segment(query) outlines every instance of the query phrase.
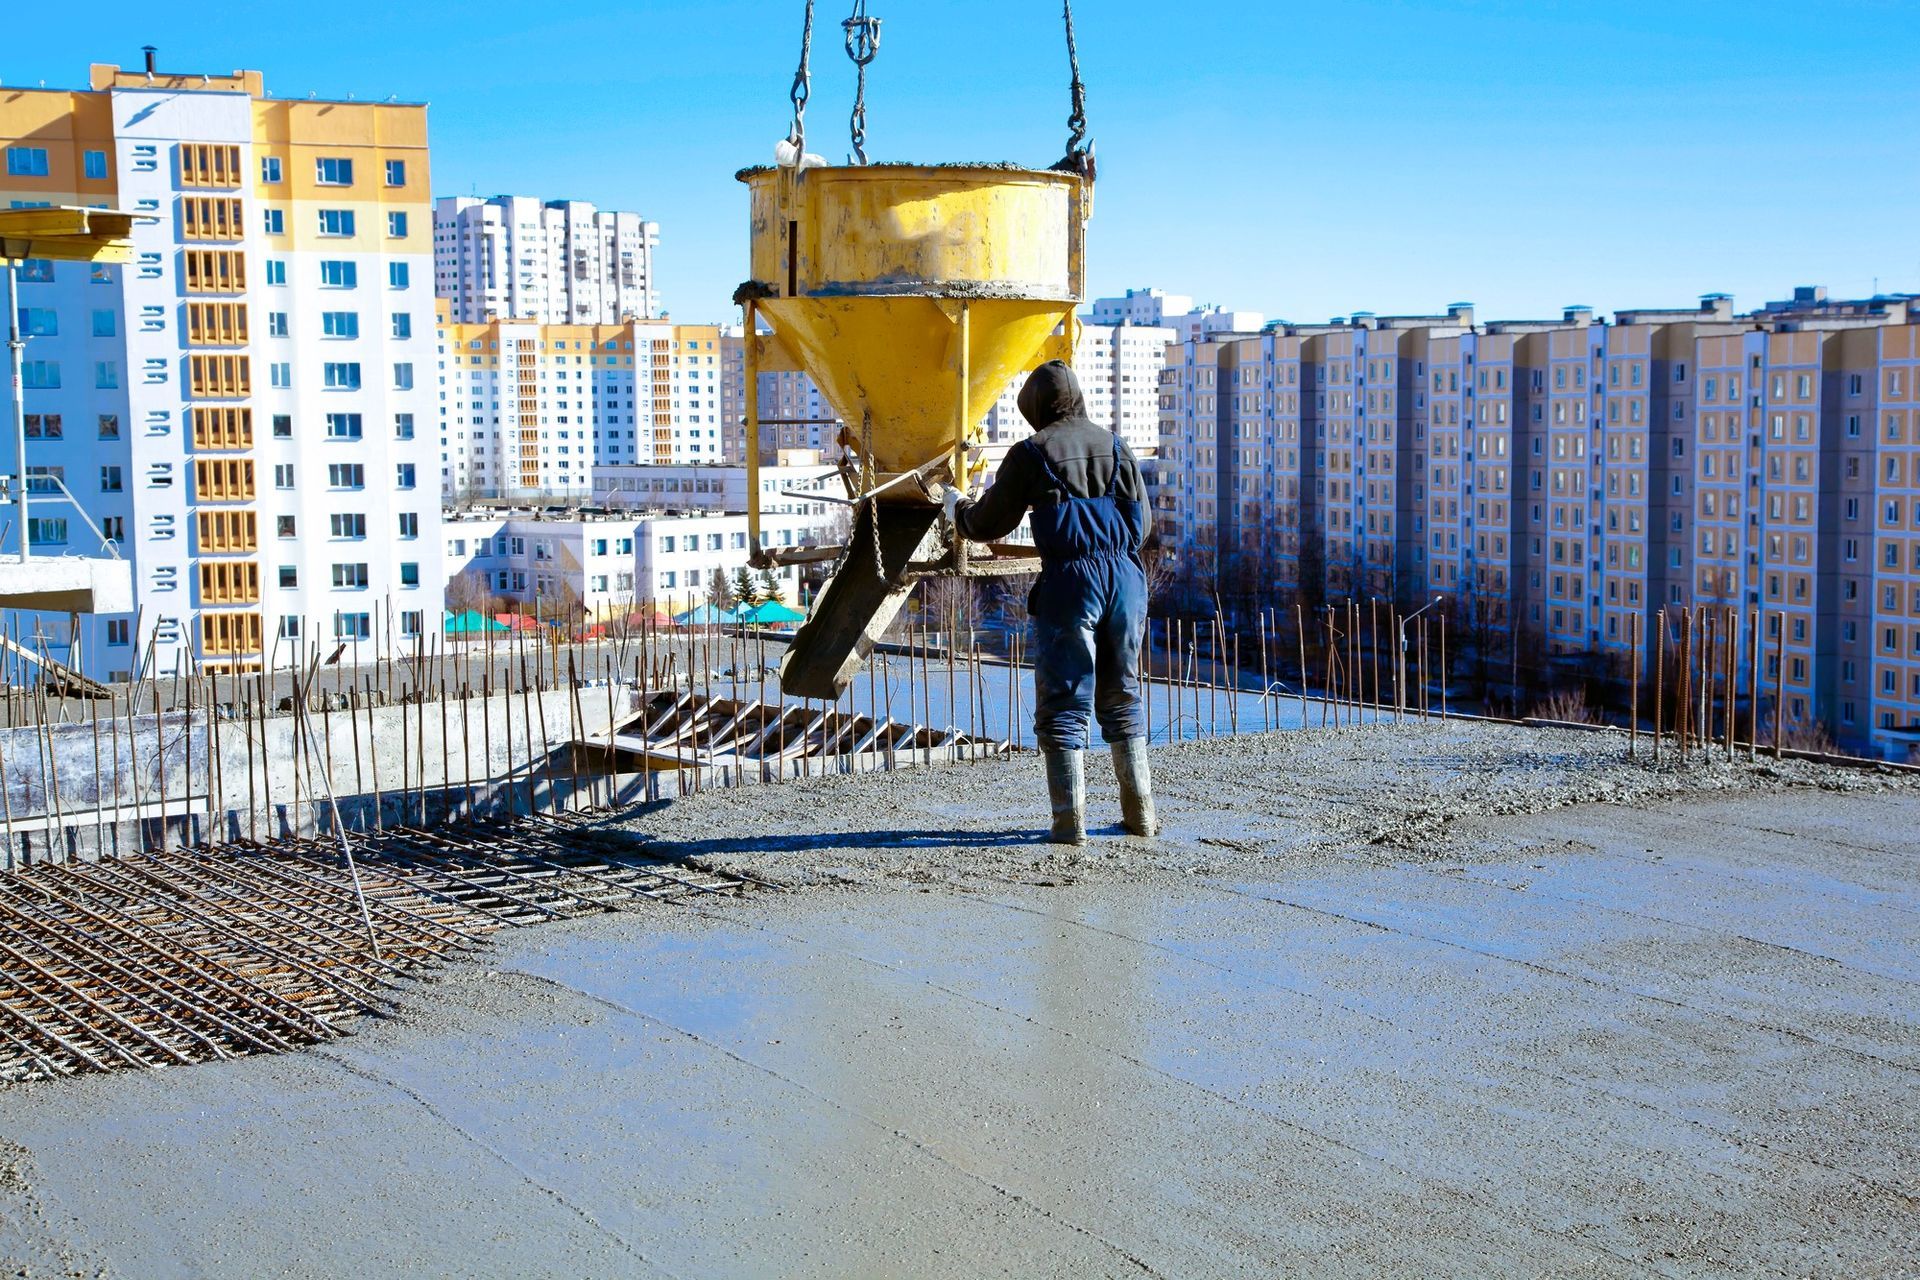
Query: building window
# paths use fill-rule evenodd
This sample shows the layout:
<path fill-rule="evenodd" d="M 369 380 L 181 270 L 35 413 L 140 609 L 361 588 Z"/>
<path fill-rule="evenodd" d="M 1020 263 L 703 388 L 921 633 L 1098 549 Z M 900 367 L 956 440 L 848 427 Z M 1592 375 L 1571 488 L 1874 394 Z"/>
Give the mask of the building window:
<path fill-rule="evenodd" d="M 356 312 L 346 311 L 323 312 L 323 337 L 338 339 L 356 339 L 358 335 L 358 317 Z"/>
<path fill-rule="evenodd" d="M 385 171 L 386 185 L 390 187 L 397 187 L 404 186 L 406 181 L 406 164 L 405 160 L 390 159 L 385 162 Z"/>
<path fill-rule="evenodd" d="M 293 464 L 275 464 L 274 473 L 275 489 L 290 490 L 295 487 L 295 469 Z"/>
<path fill-rule="evenodd" d="M 7 172 L 10 177 L 45 177 L 49 175 L 48 151 L 44 148 L 23 146 L 8 146 L 7 151 Z"/>
<path fill-rule="evenodd" d="M 337 589 L 366 589 L 369 582 L 368 566 L 364 563 L 336 563 L 331 566 L 332 586 Z"/>
<path fill-rule="evenodd" d="M 270 376 L 270 385 L 275 388 L 284 389 L 291 387 L 291 367 L 289 362 L 271 362 L 269 366 Z"/>
<path fill-rule="evenodd" d="M 388 226 L 388 234 L 390 238 L 406 238 L 408 234 L 408 228 L 407 213 L 399 211 L 390 211 L 387 216 Z"/>
<path fill-rule="evenodd" d="M 29 540 L 35 545 L 66 545 L 68 521 L 64 518 L 32 517 L 28 521 Z"/>
<path fill-rule="evenodd" d="M 393 313 L 390 319 L 391 336 L 396 339 L 410 339 L 412 334 L 410 313 Z"/>
<path fill-rule="evenodd" d="M 366 535 L 365 515 L 361 513 L 333 513 L 330 517 L 331 536 L 335 538 L 364 539 Z"/>
<path fill-rule="evenodd" d="M 284 211 L 277 208 L 268 208 L 263 211 L 264 232 L 269 235 L 284 235 Z"/>
<path fill-rule="evenodd" d="M 326 417 L 326 435 L 329 440 L 356 441 L 362 439 L 362 415 L 358 413 L 328 413 Z"/>
<path fill-rule="evenodd" d="M 336 157 L 317 157 L 316 162 L 316 180 L 319 185 L 332 186 L 347 186 L 353 183 L 353 162 L 350 158 Z"/>
<path fill-rule="evenodd" d="M 117 317 L 115 312 L 111 310 L 98 309 L 91 312 L 91 328 L 93 337 L 109 338 L 117 336 Z"/>
<path fill-rule="evenodd" d="M 98 438 L 102 440 L 120 440 L 120 422 L 118 414 L 100 414 L 98 418 Z"/>
<path fill-rule="evenodd" d="M 401 612 L 401 631 L 403 635 L 411 637 L 421 635 L 424 621 L 424 611 L 412 610 Z"/>
<path fill-rule="evenodd" d="M 338 639 L 361 640 L 369 639 L 371 634 L 370 614 L 363 612 L 356 613 L 339 613 L 335 615 L 334 635 Z"/>
<path fill-rule="evenodd" d="M 395 438 L 399 440 L 411 440 L 415 438 L 415 419 L 413 413 L 397 413 L 395 417 Z"/>
<path fill-rule="evenodd" d="M 413 539 L 418 537 L 419 531 L 419 517 L 417 513 L 404 512 L 397 515 L 399 537 L 403 539 Z"/>
<path fill-rule="evenodd" d="M 394 363 L 393 370 L 393 388 L 397 390 L 413 390 L 414 382 L 413 366 L 411 362 Z"/>
<path fill-rule="evenodd" d="M 416 465 L 411 463 L 403 463 L 396 466 L 396 487 L 403 490 L 410 490 L 416 488 Z"/>
<path fill-rule="evenodd" d="M 298 587 L 298 578 L 297 565 L 279 565 L 277 575 L 277 583 L 280 588 L 293 589 Z"/>
<path fill-rule="evenodd" d="M 322 209 L 318 211 L 319 234 L 324 237 L 352 237 L 355 233 L 355 216 L 352 210 L 332 209 Z"/>
<path fill-rule="evenodd" d="M 335 463 L 328 466 L 329 486 L 336 489 L 360 489 L 364 487 L 364 464 Z"/>
<path fill-rule="evenodd" d="M 261 179 L 264 184 L 279 184 L 283 179 L 282 160 L 276 156 L 262 156 L 261 161 Z"/>
<path fill-rule="evenodd" d="M 271 258 L 266 261 L 265 274 L 266 284 L 270 286 L 285 286 L 287 282 L 286 265 L 284 260 Z"/>
<path fill-rule="evenodd" d="M 117 493 L 123 491 L 123 477 L 122 468 L 116 465 L 103 465 L 100 469 L 100 488 L 103 493 Z"/>
<path fill-rule="evenodd" d="M 25 414 L 24 419 L 24 434 L 27 439 L 59 439 L 64 437 L 63 416 L 59 414 Z"/>
<path fill-rule="evenodd" d="M 119 385 L 119 377 L 117 361 L 97 361 L 95 365 L 95 388 L 100 389 L 117 389 Z"/>
<path fill-rule="evenodd" d="M 409 264 L 405 262 L 390 262 L 388 271 L 390 287 L 396 289 L 406 289 L 409 285 Z"/>
<path fill-rule="evenodd" d="M 289 336 L 289 322 L 287 312 L 268 312 L 268 336 L 276 338 L 284 338 Z"/>
<path fill-rule="evenodd" d="M 418 562 L 400 562 L 400 584 L 404 587 L 418 587 L 420 580 Z"/>
<path fill-rule="evenodd" d="M 350 289 L 357 287 L 357 266 L 353 262 L 341 260 L 322 260 L 320 264 L 321 283 L 322 287 Z"/>
<path fill-rule="evenodd" d="M 292 435 L 292 419 L 290 414 L 274 414 L 271 421 L 271 435 L 277 439 L 290 439 Z"/>
<path fill-rule="evenodd" d="M 83 154 L 83 169 L 84 177 L 89 180 L 105 180 L 108 176 L 108 157 L 106 151 L 94 150 L 86 150 Z"/>
<path fill-rule="evenodd" d="M 38 360 L 29 360 L 24 362 L 22 372 L 23 384 L 26 389 L 58 389 L 61 385 L 60 366 L 58 361 Z"/>
<path fill-rule="evenodd" d="M 327 389 L 338 390 L 358 390 L 361 386 L 361 368 L 358 362 L 329 362 L 324 365 L 323 372 L 324 385 Z"/>

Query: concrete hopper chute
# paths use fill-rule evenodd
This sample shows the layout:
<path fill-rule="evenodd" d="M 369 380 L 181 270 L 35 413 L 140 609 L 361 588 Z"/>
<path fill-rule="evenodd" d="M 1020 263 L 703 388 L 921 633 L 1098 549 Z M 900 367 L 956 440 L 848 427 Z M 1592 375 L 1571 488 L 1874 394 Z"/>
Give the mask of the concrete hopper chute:
<path fill-rule="evenodd" d="M 956 474 L 991 404 L 1014 378 L 1049 358 L 1070 354 L 1069 334 L 1083 289 L 1082 246 L 1087 188 L 1078 174 L 987 166 L 879 166 L 750 169 L 741 175 L 752 193 L 752 307 L 813 381 L 851 433 L 870 431 L 874 479 L 882 482 L 945 457 Z"/>
<path fill-rule="evenodd" d="M 758 373 L 764 368 L 795 367 L 807 373 L 843 425 L 844 475 L 855 512 L 849 546 L 796 553 L 794 559 L 832 554 L 840 569 L 821 591 L 782 664 L 782 685 L 790 695 L 837 697 L 904 602 L 915 578 L 931 573 L 989 573 L 1029 570 L 1032 560 L 973 554 L 939 539 L 931 483 L 949 480 L 965 488 L 985 477 L 979 426 L 998 397 L 1021 375 L 1049 359 L 1070 359 L 1084 277 L 1083 244 L 1092 186 L 1080 173 L 987 165 L 774 166 L 741 173 L 751 192 L 751 280 L 740 292 L 746 320 L 747 459 L 756 473 L 759 459 Z M 748 483 L 754 543 L 759 545 L 758 474 Z"/>

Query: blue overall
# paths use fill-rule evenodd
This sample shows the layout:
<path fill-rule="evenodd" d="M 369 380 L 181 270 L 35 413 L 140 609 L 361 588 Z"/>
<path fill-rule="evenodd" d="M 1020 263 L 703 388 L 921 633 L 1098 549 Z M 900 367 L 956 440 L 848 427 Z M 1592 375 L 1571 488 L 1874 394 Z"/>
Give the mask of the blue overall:
<path fill-rule="evenodd" d="M 1074 495 L 1038 448 L 1034 450 L 1062 499 L 1031 508 L 1030 527 L 1044 565 L 1028 601 L 1035 684 L 1035 734 L 1042 749 L 1085 749 L 1090 718 L 1097 717 L 1104 739 L 1110 743 L 1146 734 L 1140 692 L 1140 660 L 1148 607 L 1145 573 L 1138 554 L 1146 529 L 1142 503 L 1116 496 L 1121 460 L 1116 436 L 1115 473 L 1105 494 L 1088 498 Z"/>

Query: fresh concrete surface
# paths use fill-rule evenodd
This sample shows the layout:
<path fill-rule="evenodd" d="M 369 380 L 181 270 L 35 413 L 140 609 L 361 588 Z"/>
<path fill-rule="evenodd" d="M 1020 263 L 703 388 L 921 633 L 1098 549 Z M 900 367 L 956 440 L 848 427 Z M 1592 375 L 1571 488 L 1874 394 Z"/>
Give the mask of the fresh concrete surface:
<path fill-rule="evenodd" d="M 1620 765 L 1605 737 L 1423 725 L 1192 744 L 1158 755 L 1168 833 L 1157 843 L 1103 836 L 1080 855 L 1036 843 L 1038 769 L 1030 759 L 700 796 L 630 820 L 659 842 L 790 885 L 743 900 L 589 920 L 516 933 L 351 1039 L 298 1055 L 0 1091 L 0 1254 L 31 1275 L 1239 1276 L 1772 1275 L 1858 1277 L 1913 1275 L 1920 1236 L 1920 791 L 1889 776 L 1724 764 L 1687 774 Z"/>

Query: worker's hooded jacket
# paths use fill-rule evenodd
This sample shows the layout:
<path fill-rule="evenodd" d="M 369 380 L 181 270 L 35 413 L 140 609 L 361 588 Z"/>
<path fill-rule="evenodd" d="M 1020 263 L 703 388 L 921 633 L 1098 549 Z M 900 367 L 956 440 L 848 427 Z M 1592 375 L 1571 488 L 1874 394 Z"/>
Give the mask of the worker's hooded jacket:
<path fill-rule="evenodd" d="M 962 502 L 955 516 L 961 533 L 972 541 L 989 541 L 1007 536 L 1016 528 L 1029 509 L 1059 501 L 1062 483 L 1073 497 L 1095 497 L 1107 493 L 1146 506 L 1146 491 L 1136 460 L 1128 446 L 1111 431 L 1088 419 L 1084 396 L 1073 370 L 1061 361 L 1050 361 L 1033 372 L 1019 394 L 1017 405 L 1036 433 L 1010 449 L 1000 467 L 995 482 L 977 502 Z"/>

